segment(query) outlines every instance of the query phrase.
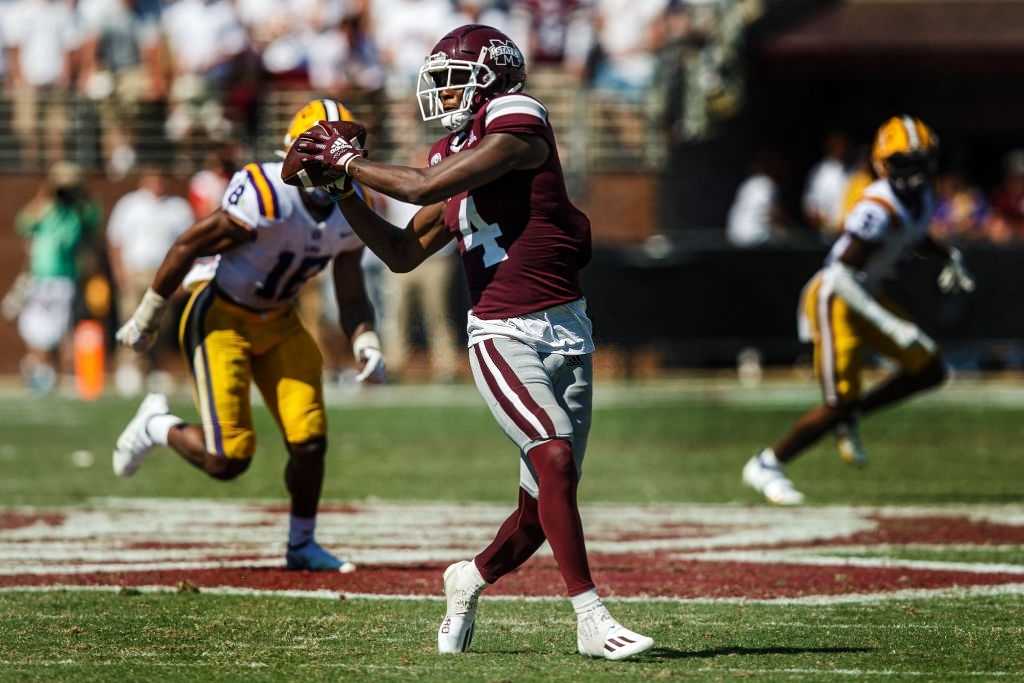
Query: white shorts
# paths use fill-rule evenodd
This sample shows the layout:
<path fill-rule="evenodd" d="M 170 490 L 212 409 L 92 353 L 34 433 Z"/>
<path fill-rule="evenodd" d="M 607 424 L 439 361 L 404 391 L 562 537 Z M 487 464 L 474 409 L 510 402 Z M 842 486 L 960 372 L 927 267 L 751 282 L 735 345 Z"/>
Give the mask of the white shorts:
<path fill-rule="evenodd" d="M 26 345 L 32 349 L 42 351 L 51 351 L 56 349 L 69 331 L 75 291 L 74 281 L 66 278 L 42 278 L 31 281 L 25 304 L 18 318 L 18 331 Z"/>

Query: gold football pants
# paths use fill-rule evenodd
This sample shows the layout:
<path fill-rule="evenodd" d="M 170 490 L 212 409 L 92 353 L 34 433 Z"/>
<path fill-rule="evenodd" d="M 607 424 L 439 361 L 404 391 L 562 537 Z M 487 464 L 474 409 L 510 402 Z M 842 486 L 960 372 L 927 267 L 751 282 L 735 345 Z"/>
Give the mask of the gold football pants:
<path fill-rule="evenodd" d="M 250 389 L 253 379 L 288 443 L 300 443 L 326 434 L 326 422 L 322 388 L 322 356 L 315 342 L 302 324 L 294 307 L 290 306 L 267 313 L 258 313 L 234 304 L 217 293 L 214 284 L 203 284 L 192 294 L 181 320 L 179 335 L 180 345 L 193 374 L 195 401 L 200 413 L 208 452 L 235 459 L 249 459 L 254 452 L 255 444 L 251 412 Z"/>
<path fill-rule="evenodd" d="M 801 313 L 808 326 L 814 346 L 814 367 L 826 404 L 835 406 L 860 399 L 862 388 L 862 373 L 867 354 L 875 352 L 890 358 L 908 372 L 918 372 L 932 362 L 935 356 L 917 343 L 906 349 L 900 347 L 873 324 L 854 310 L 822 281 L 821 273 L 817 273 L 805 287 L 801 303 Z M 896 316 L 909 320 L 909 316 L 885 297 L 878 297 L 879 303 Z"/>

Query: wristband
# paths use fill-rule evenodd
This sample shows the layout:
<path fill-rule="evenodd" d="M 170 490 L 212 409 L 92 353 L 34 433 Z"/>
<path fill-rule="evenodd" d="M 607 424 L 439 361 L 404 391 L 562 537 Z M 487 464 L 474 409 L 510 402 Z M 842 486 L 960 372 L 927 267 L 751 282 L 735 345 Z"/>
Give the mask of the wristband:
<path fill-rule="evenodd" d="M 352 348 L 354 356 L 357 360 L 361 358 L 362 351 L 369 349 L 380 351 L 381 345 L 380 339 L 376 332 L 372 330 L 368 330 L 357 335 L 353 341 Z"/>
<path fill-rule="evenodd" d="M 141 328 L 148 330 L 154 328 L 159 322 L 163 314 L 167 302 L 165 298 L 157 293 L 152 288 L 148 288 L 145 293 L 133 316 L 139 324 Z"/>

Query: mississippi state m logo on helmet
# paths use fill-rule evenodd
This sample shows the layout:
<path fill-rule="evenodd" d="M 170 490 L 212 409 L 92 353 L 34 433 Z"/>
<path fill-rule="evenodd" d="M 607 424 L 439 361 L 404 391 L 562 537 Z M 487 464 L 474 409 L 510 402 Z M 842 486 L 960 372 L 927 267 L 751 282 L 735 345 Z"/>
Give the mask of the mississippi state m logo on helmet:
<path fill-rule="evenodd" d="M 511 40 L 491 39 L 489 49 L 490 57 L 495 66 L 507 66 L 520 69 L 523 65 L 523 55 Z"/>

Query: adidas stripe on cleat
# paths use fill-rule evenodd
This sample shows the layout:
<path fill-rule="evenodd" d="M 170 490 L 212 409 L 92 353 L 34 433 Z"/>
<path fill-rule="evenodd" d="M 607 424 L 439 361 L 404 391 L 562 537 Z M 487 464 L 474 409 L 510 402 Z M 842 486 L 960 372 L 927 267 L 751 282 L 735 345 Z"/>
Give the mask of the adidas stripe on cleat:
<path fill-rule="evenodd" d="M 577 644 L 579 653 L 586 656 L 602 658 L 615 661 L 625 659 L 642 653 L 653 647 L 654 642 L 651 638 L 634 632 L 621 625 L 613 618 L 605 607 L 602 605 L 578 617 L 577 623 L 578 627 Z"/>

